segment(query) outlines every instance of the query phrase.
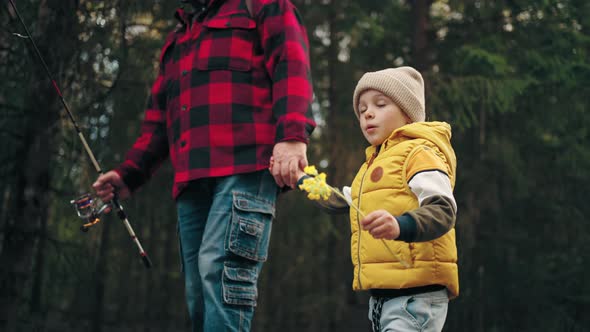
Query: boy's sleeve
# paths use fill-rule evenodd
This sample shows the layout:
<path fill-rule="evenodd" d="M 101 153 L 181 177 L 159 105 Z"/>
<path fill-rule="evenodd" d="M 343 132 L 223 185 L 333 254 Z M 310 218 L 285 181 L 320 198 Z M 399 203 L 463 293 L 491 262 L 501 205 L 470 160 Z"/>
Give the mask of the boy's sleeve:
<path fill-rule="evenodd" d="M 407 169 L 408 186 L 417 198 L 420 207 L 396 217 L 400 227 L 400 235 L 397 239 L 408 242 L 421 242 L 433 240 L 445 234 L 455 226 L 457 207 L 453 194 L 451 183 L 447 171 L 447 166 L 439 156 L 430 148 L 422 146 L 409 158 Z"/>
<path fill-rule="evenodd" d="M 264 52 L 265 67 L 272 80 L 273 112 L 277 122 L 275 142 L 290 141 L 299 141 L 307 143 L 310 135 L 315 127 L 311 109 L 311 104 L 313 95 L 312 90 L 308 37 L 300 16 L 295 7 L 287 0 L 261 0 L 253 2 L 253 8 L 254 16 L 257 22 L 258 30 Z"/>

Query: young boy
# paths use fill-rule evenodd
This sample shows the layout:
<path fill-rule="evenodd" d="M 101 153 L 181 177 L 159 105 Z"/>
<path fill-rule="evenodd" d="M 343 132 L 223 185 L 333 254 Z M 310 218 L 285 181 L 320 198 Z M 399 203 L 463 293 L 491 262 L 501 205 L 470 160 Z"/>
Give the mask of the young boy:
<path fill-rule="evenodd" d="M 370 291 L 369 315 L 374 331 L 441 331 L 446 318 L 449 298 L 455 298 L 459 292 L 457 258 L 454 227 L 457 207 L 453 194 L 455 178 L 456 158 L 450 143 L 451 129 L 446 122 L 425 122 L 424 84 L 421 74 L 409 66 L 366 73 L 359 81 L 354 92 L 353 107 L 364 136 L 371 145 L 366 151 L 366 160 L 358 172 L 349 190 L 351 202 L 358 207 L 363 214 L 355 209 L 349 209 L 352 232 L 351 253 L 354 269 L 353 289 Z M 343 202 L 335 202 L 333 194 L 328 201 L 319 204 L 331 211 L 339 210 Z"/>

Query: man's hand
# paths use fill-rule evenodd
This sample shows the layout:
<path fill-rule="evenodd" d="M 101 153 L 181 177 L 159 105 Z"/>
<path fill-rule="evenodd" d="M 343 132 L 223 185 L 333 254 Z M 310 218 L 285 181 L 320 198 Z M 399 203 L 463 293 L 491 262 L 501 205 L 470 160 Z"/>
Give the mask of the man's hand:
<path fill-rule="evenodd" d="M 272 162 L 270 166 L 270 171 L 279 187 L 288 186 L 295 189 L 298 179 L 298 175 L 301 175 L 302 170 L 308 165 L 306 154 L 307 146 L 305 143 L 297 141 L 278 142 L 273 148 Z"/>
<path fill-rule="evenodd" d="M 117 191 L 118 198 L 123 199 L 127 199 L 130 195 L 130 191 L 117 172 L 113 171 L 106 172 L 108 173 L 100 175 L 92 186 L 95 190 L 98 197 L 105 203 L 111 201 L 114 197 L 115 191 L 115 187 Z"/>
<path fill-rule="evenodd" d="M 398 238 L 400 234 L 399 224 L 395 218 L 388 212 L 384 210 L 378 210 L 370 213 L 364 217 L 361 221 L 361 225 L 363 229 L 367 231 L 376 239 L 383 239 L 394 240 Z"/>

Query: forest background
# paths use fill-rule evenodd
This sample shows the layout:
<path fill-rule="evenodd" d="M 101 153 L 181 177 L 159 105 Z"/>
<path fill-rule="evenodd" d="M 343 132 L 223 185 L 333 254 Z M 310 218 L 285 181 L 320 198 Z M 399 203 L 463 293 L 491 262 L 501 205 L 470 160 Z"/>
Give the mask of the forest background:
<path fill-rule="evenodd" d="M 590 205 L 587 200 L 590 193 L 590 110 L 590 1 L 584 0 L 293 0 L 302 14 L 309 33 L 315 95 L 314 112 L 318 125 L 309 148 L 309 161 L 327 173 L 331 185 L 348 185 L 363 159 L 365 144 L 352 110 L 350 96 L 362 72 L 409 64 L 421 70 L 427 83 L 427 118 L 451 123 L 459 171 L 455 191 L 459 211 L 456 228 L 459 253 L 461 297 L 451 302 L 445 331 L 590 331 Z M 0 314 L 1 331 L 189 331 L 179 267 L 175 208 L 169 192 L 172 176 L 170 164 L 159 170 L 158 176 L 124 204 L 134 228 L 155 266 L 146 271 L 120 220 L 111 216 L 85 234 L 79 231 L 80 222 L 69 201 L 87 190 L 97 175 L 28 41 L 15 34 L 25 34 L 2 0 L 0 18 Z M 159 51 L 167 32 L 176 26 L 172 15 L 179 2 L 159 0 L 29 0 L 16 3 L 103 169 L 116 167 L 137 135 L 150 85 L 155 76 Z M 366 294 L 352 292 L 348 218 L 324 215 L 299 192 L 283 194 L 273 228 L 270 257 L 263 270 L 253 331 L 368 331 Z"/>

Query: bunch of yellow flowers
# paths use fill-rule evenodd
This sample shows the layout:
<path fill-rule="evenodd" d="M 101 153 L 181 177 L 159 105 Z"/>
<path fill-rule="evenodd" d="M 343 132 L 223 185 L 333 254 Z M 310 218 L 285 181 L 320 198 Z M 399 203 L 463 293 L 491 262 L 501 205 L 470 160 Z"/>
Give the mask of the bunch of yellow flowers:
<path fill-rule="evenodd" d="M 311 176 L 303 180 L 303 183 L 299 187 L 300 189 L 305 191 L 308 193 L 307 197 L 311 200 L 317 200 L 321 199 L 326 200 L 330 197 L 332 190 L 330 186 L 326 182 L 326 174 L 322 172 L 323 173 L 318 173 L 317 169 L 313 166 L 307 166 L 304 168 L 304 172 Z"/>
<path fill-rule="evenodd" d="M 319 200 L 320 198 L 327 201 L 332 193 L 346 201 L 348 205 L 358 211 L 360 215 L 364 217 L 365 215 L 359 208 L 343 195 L 341 191 L 327 184 L 326 179 L 326 173 L 319 173 L 315 167 L 316 166 L 308 166 L 304 168 L 304 172 L 311 176 L 303 180 L 303 183 L 298 187 L 302 190 L 308 193 L 307 197 L 311 200 Z"/>

